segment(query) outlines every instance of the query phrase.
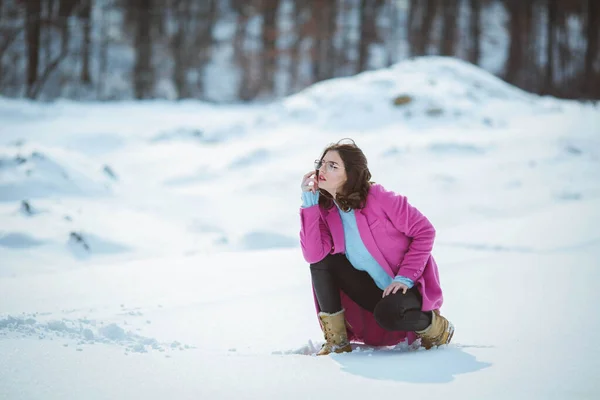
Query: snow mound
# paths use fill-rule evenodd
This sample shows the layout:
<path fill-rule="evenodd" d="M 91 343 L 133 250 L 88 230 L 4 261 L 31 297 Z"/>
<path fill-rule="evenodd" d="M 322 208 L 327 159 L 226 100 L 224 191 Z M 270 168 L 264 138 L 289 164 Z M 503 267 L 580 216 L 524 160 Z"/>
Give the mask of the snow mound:
<path fill-rule="evenodd" d="M 0 146 L 0 201 L 13 201 L 31 198 L 38 198 L 51 197 L 57 195 L 73 195 L 96 196 L 104 195 L 110 192 L 110 183 L 116 178 L 110 175 L 111 169 L 91 163 L 79 153 L 60 148 L 18 143 L 14 146 Z"/>
<path fill-rule="evenodd" d="M 512 115 L 554 110 L 555 106 L 539 97 L 520 90 L 478 67 L 458 59 L 433 56 L 405 60 L 386 69 L 365 72 L 355 76 L 328 80 L 316 84 L 299 93 L 284 100 L 281 104 L 286 114 L 293 119 L 316 122 L 334 130 L 353 129 L 369 129 L 400 122 L 421 126 L 440 125 L 459 122 L 467 126 L 505 127 L 508 121 L 500 117 L 510 110 Z"/>
<path fill-rule="evenodd" d="M 8 316 L 0 319 L 0 337 L 11 338 L 18 337 L 23 338 L 36 337 L 42 340 L 54 340 L 62 342 L 64 347 L 74 346 L 77 351 L 83 351 L 86 345 L 102 344 L 119 346 L 125 348 L 125 352 L 140 353 L 147 353 L 152 351 L 165 352 L 177 350 L 181 351 L 191 349 L 195 347 L 175 341 L 162 343 L 154 338 L 142 336 L 124 328 L 116 323 L 106 323 L 92 319 L 83 318 L 73 319 L 54 319 L 47 321 L 38 321 L 38 314 L 24 314 L 18 317 Z"/>

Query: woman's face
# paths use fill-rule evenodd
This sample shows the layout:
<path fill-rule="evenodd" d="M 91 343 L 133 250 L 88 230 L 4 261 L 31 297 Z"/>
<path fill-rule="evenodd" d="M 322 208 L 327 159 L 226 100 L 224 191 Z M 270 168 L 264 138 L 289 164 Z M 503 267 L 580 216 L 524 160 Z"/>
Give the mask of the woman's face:
<path fill-rule="evenodd" d="M 347 179 L 345 168 L 342 160 L 338 152 L 333 150 L 326 153 L 323 158 L 320 166 L 317 164 L 318 172 L 318 185 L 320 189 L 324 189 L 334 197 L 339 191 Z"/>

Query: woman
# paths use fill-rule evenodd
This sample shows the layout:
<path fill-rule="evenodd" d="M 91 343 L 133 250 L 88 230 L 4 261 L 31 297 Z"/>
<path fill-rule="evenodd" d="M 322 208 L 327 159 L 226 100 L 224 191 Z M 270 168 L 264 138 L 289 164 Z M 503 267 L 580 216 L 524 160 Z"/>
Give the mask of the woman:
<path fill-rule="evenodd" d="M 317 314 L 326 340 L 317 355 L 351 351 L 350 340 L 376 346 L 395 345 L 405 340 L 410 344 L 418 338 L 426 349 L 449 343 L 454 332 L 454 326 L 438 312 L 443 300 L 436 264 L 431 254 L 436 230 L 426 217 L 408 203 L 406 198 L 385 189 L 380 185 L 370 182 L 371 176 L 364 153 L 352 141 L 348 144 L 341 141 L 326 148 L 320 159 L 315 161 L 315 169 L 304 176 L 302 184 L 301 229 L 300 238 L 303 255 L 310 267 Z"/>

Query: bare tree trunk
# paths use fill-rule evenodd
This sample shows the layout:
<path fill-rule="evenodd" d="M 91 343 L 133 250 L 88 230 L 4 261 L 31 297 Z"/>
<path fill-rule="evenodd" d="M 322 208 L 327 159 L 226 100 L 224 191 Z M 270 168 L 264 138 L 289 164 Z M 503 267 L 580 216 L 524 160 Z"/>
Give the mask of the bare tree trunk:
<path fill-rule="evenodd" d="M 101 13 L 101 21 L 100 36 L 101 38 L 99 56 L 99 63 L 97 85 L 97 97 L 100 99 L 104 99 L 105 93 L 105 78 L 107 74 L 108 60 L 108 41 L 107 28 L 106 26 L 108 22 L 105 19 L 105 14 L 106 6 L 104 6 Z"/>
<path fill-rule="evenodd" d="M 557 17 L 556 24 L 554 25 L 556 38 L 555 38 L 557 47 L 555 55 L 557 62 L 557 68 L 554 72 L 554 77 L 555 81 L 553 94 L 557 95 L 557 96 L 565 94 L 560 91 L 570 91 L 568 77 L 569 70 L 568 65 L 572 55 L 569 48 L 569 39 L 567 23 L 568 23 L 568 12 L 566 9 L 567 4 L 563 3 L 557 3 Z"/>
<path fill-rule="evenodd" d="M 345 76 L 354 72 L 354 68 L 350 69 L 348 52 L 351 48 L 352 44 L 351 38 L 352 32 L 352 28 L 350 20 L 350 14 L 349 10 L 353 9 L 352 0 L 339 0 L 338 7 L 338 15 L 341 15 L 342 21 L 340 25 L 339 34 L 341 38 L 341 47 L 336 51 L 334 65 L 335 63 L 335 68 L 338 74 L 337 76 Z"/>
<path fill-rule="evenodd" d="M 39 75 L 37 79 L 29 89 L 27 95 L 29 98 L 34 99 L 38 97 L 43 87 L 50 76 L 68 55 L 68 50 L 70 35 L 69 25 L 65 16 L 60 20 L 58 25 L 61 35 L 61 48 L 59 54 L 45 65 L 43 72 Z"/>
<path fill-rule="evenodd" d="M 294 91 L 300 86 L 299 75 L 299 69 L 301 60 L 301 56 L 300 52 L 302 43 L 306 38 L 310 36 L 310 26 L 309 22 L 310 8 L 310 4 L 305 0 L 294 0 L 294 9 L 293 14 L 294 21 L 295 39 L 291 47 L 290 54 L 291 63 L 290 78 L 290 90 Z"/>
<path fill-rule="evenodd" d="M 600 3 L 596 0 L 588 0 L 587 15 L 587 27 L 586 34 L 587 42 L 584 65 L 585 77 L 585 84 L 583 92 L 591 98 L 600 98 L 600 73 L 595 70 L 594 64 L 598 57 L 600 42 Z"/>
<path fill-rule="evenodd" d="M 458 0 L 444 0 L 442 8 L 443 10 L 443 25 L 442 34 L 441 55 L 449 56 L 453 56 L 455 52 L 456 40 L 456 28 L 458 13 Z"/>
<path fill-rule="evenodd" d="M 134 86 L 135 99 L 147 99 L 153 97 L 154 81 L 152 62 L 151 13 L 153 6 L 153 0 L 132 0 L 132 5 L 136 10 L 138 18 L 136 20 L 136 32 L 134 40 L 135 46 Z"/>
<path fill-rule="evenodd" d="M 398 29 L 398 15 L 396 2 L 389 2 L 388 5 L 387 15 L 389 22 L 389 28 L 387 46 L 387 56 L 386 65 L 391 66 L 398 58 L 398 45 L 397 41 Z"/>
<path fill-rule="evenodd" d="M 261 38 L 262 40 L 262 51 L 261 86 L 264 93 L 270 95 L 274 93 L 275 89 L 275 77 L 277 69 L 277 50 L 276 46 L 277 34 L 277 14 L 281 0 L 262 0 L 263 25 Z"/>
<path fill-rule="evenodd" d="M 332 1 L 329 5 L 326 22 L 325 45 L 325 49 L 326 55 L 325 59 L 326 63 L 326 79 L 332 78 L 337 76 L 337 73 L 335 59 L 335 39 L 337 27 L 336 21 L 337 17 L 337 1 Z"/>
<path fill-rule="evenodd" d="M 66 23 L 66 19 L 73 14 L 80 1 L 81 0 L 59 0 L 59 8 L 58 15 L 60 19 Z"/>
<path fill-rule="evenodd" d="M 217 0 L 203 0 L 202 4 L 198 12 L 197 20 L 200 24 L 200 28 L 197 30 L 195 43 L 199 53 L 197 68 L 200 71 L 199 78 L 196 83 L 196 92 L 201 96 L 203 96 L 205 91 L 204 70 L 210 59 L 212 53 L 213 39 L 213 29 L 216 21 L 217 11 Z"/>
<path fill-rule="evenodd" d="M 241 77 L 238 92 L 238 98 L 244 101 L 248 101 L 253 99 L 258 95 L 260 88 L 258 80 L 254 71 L 250 56 L 245 48 L 244 43 L 246 39 L 248 21 L 252 12 L 252 8 L 247 5 L 247 1 L 241 0 L 233 1 L 233 7 L 238 15 L 233 45 L 234 49 L 234 56 L 241 72 Z"/>
<path fill-rule="evenodd" d="M 470 10 L 470 22 L 469 26 L 470 30 L 471 44 L 468 58 L 471 63 L 478 65 L 480 60 L 481 52 L 481 0 L 469 0 Z"/>
<path fill-rule="evenodd" d="M 334 26 L 336 7 L 336 3 L 328 0 L 313 0 L 312 5 L 312 17 L 314 21 L 316 29 L 313 42 L 313 77 L 315 81 L 320 81 L 334 77 L 334 69 L 331 62 L 330 57 L 333 53 Z"/>
<path fill-rule="evenodd" d="M 547 47 L 545 82 L 543 89 L 542 88 L 543 93 L 552 93 L 554 82 L 554 67 L 555 55 L 554 51 L 555 45 L 555 36 L 554 27 L 557 22 L 557 0 L 546 0 L 546 10 L 547 16 L 546 25 Z"/>
<path fill-rule="evenodd" d="M 523 30 L 522 11 L 522 5 L 521 0 L 505 0 L 506 7 L 509 15 L 509 38 L 510 42 L 509 49 L 509 53 L 505 70 L 505 79 L 511 83 L 516 84 L 519 78 L 519 73 L 522 67 L 523 63 L 522 57 L 523 53 L 523 45 L 520 34 Z"/>
<path fill-rule="evenodd" d="M 369 58 L 369 48 L 372 43 L 376 41 L 377 36 L 376 29 L 376 17 L 375 0 L 361 0 L 360 7 L 360 28 L 359 55 L 356 73 L 367 70 Z"/>
<path fill-rule="evenodd" d="M 81 82 L 84 84 L 91 84 L 90 61 L 91 41 L 92 17 L 91 19 L 92 1 L 94 0 L 85 0 L 83 4 L 83 8 L 81 14 L 83 25 L 83 38 L 82 59 Z"/>
<path fill-rule="evenodd" d="M 41 21 L 40 30 L 40 39 L 39 62 L 40 66 L 47 65 L 51 62 L 53 41 L 53 32 L 51 26 L 48 22 L 52 18 L 55 5 L 58 0 L 47 0 L 41 4 L 41 10 L 40 17 Z M 58 16 L 58 24 L 62 23 L 60 16 Z"/>
<path fill-rule="evenodd" d="M 41 4 L 39 0 L 27 0 L 25 4 L 26 8 L 26 15 L 25 22 L 27 50 L 28 57 L 27 68 L 26 90 L 29 95 L 34 86 L 38 76 L 39 60 L 40 35 L 41 27 Z"/>
<path fill-rule="evenodd" d="M 518 83 L 523 89 L 530 91 L 534 91 L 539 89 L 539 84 L 535 66 L 535 58 L 536 44 L 534 31 L 533 26 L 534 28 L 534 2 L 532 1 L 522 2 L 523 12 L 522 10 L 523 22 L 523 26 L 520 38 L 523 44 L 522 49 L 522 66 L 521 68 L 523 75 Z"/>
<path fill-rule="evenodd" d="M 16 39 L 21 30 L 17 28 L 12 27 L 1 30 L 0 28 L 0 32 L 2 39 L 0 42 L 0 93 L 2 92 L 3 86 L 4 76 L 5 78 L 3 67 L 2 59 L 4 55 L 7 50 Z M 4 4 L 3 0 L 0 0 L 0 21 L 2 21 L 4 14 Z"/>
<path fill-rule="evenodd" d="M 190 0 L 180 0 L 175 3 L 173 12 L 175 21 L 173 25 L 175 30 L 170 45 L 174 63 L 173 70 L 173 80 L 175 88 L 177 92 L 177 99 L 189 98 L 191 95 L 186 77 L 189 66 L 189 53 L 187 48 L 185 38 L 190 34 L 190 21 L 191 15 Z"/>
<path fill-rule="evenodd" d="M 420 25 L 419 11 L 423 3 L 418 0 L 410 0 L 407 14 L 406 35 L 408 42 L 409 52 L 410 56 L 414 56 L 418 53 L 417 49 L 418 31 L 420 30 L 421 24 Z"/>
<path fill-rule="evenodd" d="M 298 75 L 300 59 L 300 46 L 304 36 L 304 28 L 303 15 L 304 9 L 302 6 L 302 0 L 293 0 L 293 11 L 292 15 L 294 27 L 294 33 L 295 37 L 290 49 L 290 80 L 288 92 L 289 94 L 295 90 L 298 83 Z"/>
<path fill-rule="evenodd" d="M 427 54 L 427 50 L 429 43 L 434 21 L 436 16 L 437 2 L 436 0 L 422 0 L 425 6 L 422 12 L 422 22 L 419 30 L 415 34 L 415 55 L 423 55 Z"/>
<path fill-rule="evenodd" d="M 164 38 L 167 34 L 167 29 L 166 24 L 165 11 L 169 6 L 170 0 L 164 0 L 153 3 L 153 7 L 155 8 L 150 11 L 152 16 L 151 21 L 153 32 L 157 38 Z M 179 2 L 181 0 L 175 0 L 175 3 Z M 207 0 L 201 0 L 204 2 Z"/>

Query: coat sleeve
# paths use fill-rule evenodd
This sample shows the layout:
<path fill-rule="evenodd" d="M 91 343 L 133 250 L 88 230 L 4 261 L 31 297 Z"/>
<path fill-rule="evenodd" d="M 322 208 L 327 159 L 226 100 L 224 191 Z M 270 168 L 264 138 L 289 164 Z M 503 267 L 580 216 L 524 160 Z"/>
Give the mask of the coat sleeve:
<path fill-rule="evenodd" d="M 309 207 L 300 209 L 301 224 L 300 241 L 303 255 L 306 261 L 311 264 L 318 262 L 325 258 L 331 251 L 333 247 L 333 241 L 329 230 L 322 218 L 319 205 Z"/>
<path fill-rule="evenodd" d="M 378 199 L 382 206 L 384 211 L 396 229 L 402 232 L 408 237 L 412 239 L 409 248 L 400 264 L 398 265 L 399 269 L 397 275 L 403 276 L 415 281 L 422 275 L 433 248 L 436 232 L 430 221 L 416 208 L 409 204 L 406 197 L 394 193 L 381 188 Z"/>

